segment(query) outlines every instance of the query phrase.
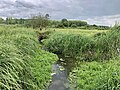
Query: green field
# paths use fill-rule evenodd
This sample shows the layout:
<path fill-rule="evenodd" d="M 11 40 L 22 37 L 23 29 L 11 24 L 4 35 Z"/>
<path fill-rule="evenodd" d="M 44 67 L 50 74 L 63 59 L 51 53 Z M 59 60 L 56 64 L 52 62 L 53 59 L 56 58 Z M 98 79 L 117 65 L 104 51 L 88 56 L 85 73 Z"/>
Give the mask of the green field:
<path fill-rule="evenodd" d="M 50 28 L 47 30 L 52 31 L 64 33 L 68 33 L 77 34 L 81 34 L 85 35 L 83 34 L 89 35 L 93 35 L 97 33 L 106 32 L 110 30 L 99 30 L 95 29 L 97 30 L 93 30 L 81 29 L 73 29 L 69 28 L 71 29 L 65 28 L 66 29 L 54 28 Z"/>

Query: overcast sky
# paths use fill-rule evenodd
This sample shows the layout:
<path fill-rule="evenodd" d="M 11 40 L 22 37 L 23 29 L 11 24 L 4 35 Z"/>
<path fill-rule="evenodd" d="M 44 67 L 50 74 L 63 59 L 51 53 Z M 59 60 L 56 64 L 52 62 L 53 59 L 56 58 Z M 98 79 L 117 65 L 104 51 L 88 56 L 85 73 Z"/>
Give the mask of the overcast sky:
<path fill-rule="evenodd" d="M 88 21 L 89 24 L 108 25 L 112 25 L 116 22 L 114 21 L 120 21 L 120 0 L 0 0 L 0 17 L 8 17 L 23 18 L 27 18 L 31 16 L 29 15 L 32 15 L 40 13 L 44 14 L 48 13 L 51 17 L 51 19 L 63 19 L 61 18 L 74 19 L 84 20 Z"/>

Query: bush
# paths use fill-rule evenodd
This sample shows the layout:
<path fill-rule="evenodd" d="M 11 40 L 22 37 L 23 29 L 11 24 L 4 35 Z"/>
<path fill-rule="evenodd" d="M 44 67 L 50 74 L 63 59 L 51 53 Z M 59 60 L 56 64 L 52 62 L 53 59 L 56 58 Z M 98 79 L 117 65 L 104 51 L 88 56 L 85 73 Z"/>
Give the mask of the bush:
<path fill-rule="evenodd" d="M 64 25 L 62 23 L 58 23 L 56 27 L 57 28 L 64 28 Z"/>
<path fill-rule="evenodd" d="M 76 24 L 72 24 L 71 26 L 72 28 L 76 28 L 78 26 Z"/>

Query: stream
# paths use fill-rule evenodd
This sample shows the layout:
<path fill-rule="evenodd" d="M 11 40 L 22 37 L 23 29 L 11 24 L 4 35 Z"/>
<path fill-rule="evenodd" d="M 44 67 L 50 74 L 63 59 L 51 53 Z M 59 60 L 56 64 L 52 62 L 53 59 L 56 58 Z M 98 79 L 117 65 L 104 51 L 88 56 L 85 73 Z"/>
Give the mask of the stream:
<path fill-rule="evenodd" d="M 68 79 L 69 73 L 75 65 L 75 60 L 69 57 L 65 57 L 63 58 L 62 56 L 62 59 L 60 55 L 59 57 L 58 55 L 59 59 L 57 62 L 52 65 L 52 72 L 51 76 L 52 74 L 52 79 L 51 83 L 48 88 L 47 90 L 70 90 L 69 83 Z M 74 90 L 76 90 L 75 87 Z"/>

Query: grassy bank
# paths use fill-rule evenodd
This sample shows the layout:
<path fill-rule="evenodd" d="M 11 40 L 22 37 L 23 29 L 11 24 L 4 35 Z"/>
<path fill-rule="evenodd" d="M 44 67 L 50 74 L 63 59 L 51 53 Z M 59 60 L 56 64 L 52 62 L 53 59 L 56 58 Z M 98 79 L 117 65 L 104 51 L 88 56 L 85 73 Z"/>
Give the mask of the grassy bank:
<path fill-rule="evenodd" d="M 57 60 L 57 56 L 53 54 L 46 52 L 40 49 L 40 45 L 38 42 L 37 36 L 34 30 L 20 27 L 21 28 L 10 26 L 0 26 L 0 89 L 3 90 L 44 90 L 45 87 L 51 78 L 51 74 L 50 76 L 51 70 L 51 64 Z"/>

